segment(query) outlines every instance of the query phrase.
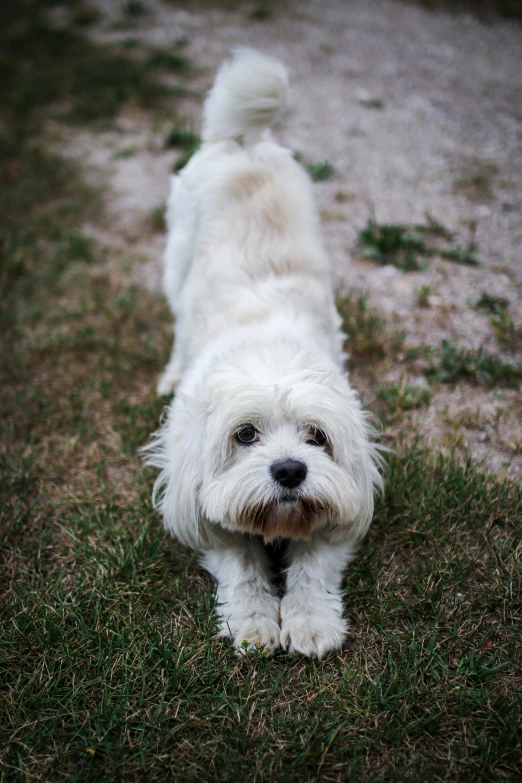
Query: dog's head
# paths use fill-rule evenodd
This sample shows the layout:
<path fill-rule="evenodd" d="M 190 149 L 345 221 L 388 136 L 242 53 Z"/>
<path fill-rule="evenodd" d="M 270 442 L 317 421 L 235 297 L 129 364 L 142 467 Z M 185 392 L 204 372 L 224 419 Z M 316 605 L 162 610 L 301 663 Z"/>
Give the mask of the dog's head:
<path fill-rule="evenodd" d="M 167 526 L 185 543 L 198 549 L 207 543 L 214 524 L 233 531 L 261 534 L 267 542 L 277 537 L 308 538 L 315 529 L 327 526 L 351 526 L 355 538 L 365 533 L 373 513 L 373 490 L 381 484 L 376 447 L 370 442 L 371 431 L 357 397 L 342 374 L 322 355 L 285 344 L 256 345 L 255 351 L 243 346 L 211 363 L 202 373 L 191 373 L 171 405 L 165 423 L 148 449 L 148 462 L 162 469 L 155 486 L 156 504 Z"/>

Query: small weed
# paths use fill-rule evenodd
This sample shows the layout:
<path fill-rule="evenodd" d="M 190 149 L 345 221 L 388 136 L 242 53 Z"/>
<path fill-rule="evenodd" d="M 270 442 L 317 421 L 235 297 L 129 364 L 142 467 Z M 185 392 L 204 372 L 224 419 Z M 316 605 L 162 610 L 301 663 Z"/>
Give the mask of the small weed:
<path fill-rule="evenodd" d="M 272 9 L 267 5 L 261 4 L 263 5 L 256 6 L 249 14 L 249 18 L 254 21 L 265 21 L 271 18 L 272 14 Z"/>
<path fill-rule="evenodd" d="M 509 301 L 505 298 L 492 295 L 485 291 L 482 291 L 481 295 L 474 306 L 476 310 L 487 312 L 497 316 L 503 316 L 509 305 Z"/>
<path fill-rule="evenodd" d="M 391 383 L 385 384 L 377 388 L 377 396 L 385 405 L 386 411 L 389 415 L 393 416 L 401 412 L 421 407 L 429 403 L 431 398 L 431 392 L 427 389 L 420 386 L 413 385 L 401 378 L 398 383 Z"/>
<path fill-rule="evenodd" d="M 441 346 L 441 355 L 438 363 L 427 368 L 425 372 L 427 377 L 433 380 L 448 383 L 454 383 L 461 379 L 465 379 L 472 383 L 488 386 L 497 385 L 517 388 L 522 378 L 522 364 L 503 362 L 493 355 L 481 349 L 475 350 L 462 349 L 443 339 Z"/>
<path fill-rule="evenodd" d="M 354 200 L 355 197 L 354 194 L 343 191 L 337 191 L 334 196 L 335 201 L 338 203 L 345 203 Z"/>
<path fill-rule="evenodd" d="M 469 430 L 480 428 L 482 414 L 480 408 L 474 408 L 476 409 L 468 408 L 461 410 L 451 418 L 447 415 L 442 417 L 447 421 Z"/>
<path fill-rule="evenodd" d="M 200 144 L 200 136 L 194 132 L 186 129 L 178 125 L 176 125 L 167 135 L 165 141 L 165 147 L 176 147 L 186 149 L 197 149 Z"/>
<path fill-rule="evenodd" d="M 122 160 L 127 159 L 133 157 L 136 153 L 138 149 L 134 146 L 129 146 L 114 153 L 112 157 L 113 160 Z"/>
<path fill-rule="evenodd" d="M 156 233 L 162 233 L 166 231 L 165 208 L 163 205 L 155 207 L 151 210 L 150 214 L 149 223 L 152 230 Z"/>
<path fill-rule="evenodd" d="M 124 13 L 129 17 L 134 18 L 142 16 L 147 14 L 148 10 L 144 4 L 138 0 L 128 0 L 124 7 Z"/>
<path fill-rule="evenodd" d="M 522 345 L 522 330 L 516 326 L 513 320 L 505 309 L 500 315 L 491 317 L 491 323 L 495 331 L 495 336 L 499 341 L 513 350 L 518 350 Z"/>
<path fill-rule="evenodd" d="M 439 221 L 429 213 L 425 213 L 425 224 L 416 224 L 414 227 L 417 232 L 428 236 L 436 238 L 436 237 L 444 239 L 451 242 L 453 238 L 453 233 Z"/>
<path fill-rule="evenodd" d="M 445 227 L 428 214 L 425 224 L 411 226 L 403 224 L 378 224 L 374 219 L 370 219 L 365 229 L 359 231 L 358 244 L 365 258 L 383 265 L 391 264 L 404 271 L 417 271 L 426 267 L 427 259 L 437 255 L 460 264 L 475 265 L 479 263 L 475 257 L 476 247 L 472 241 L 464 248 L 454 244 L 443 246 L 434 244 L 433 240 L 439 239 L 452 240 L 453 236 Z"/>
<path fill-rule="evenodd" d="M 176 173 L 180 171 L 185 167 L 192 157 L 199 149 L 199 145 L 195 145 L 187 150 L 183 155 L 178 158 L 174 164 L 173 169 Z"/>
<path fill-rule="evenodd" d="M 358 99 L 359 104 L 360 104 L 366 108 L 376 110 L 384 110 L 384 103 L 381 99 L 377 99 L 369 97 L 363 97 Z"/>
<path fill-rule="evenodd" d="M 365 258 L 383 265 L 392 264 L 405 271 L 417 271 L 425 266 L 420 262 L 419 257 L 426 255 L 428 250 L 423 238 L 408 227 L 400 224 L 379 224 L 372 219 L 368 223 L 366 228 L 359 232 L 358 240 L 360 245 L 363 249 Z"/>
<path fill-rule="evenodd" d="M 491 21 L 502 17 L 514 20 L 522 21 L 522 5 L 520 0 L 411 0 L 409 1 L 419 5 L 428 10 L 442 11 L 454 14 L 465 13 L 474 15 L 483 21 Z"/>
<path fill-rule="evenodd" d="M 426 308 L 430 307 L 430 303 L 429 299 L 432 293 L 431 286 L 427 285 L 422 285 L 417 292 L 417 305 L 422 308 Z"/>
<path fill-rule="evenodd" d="M 180 55 L 175 52 L 156 49 L 150 55 L 147 61 L 149 67 L 162 69 L 177 72 L 182 72 L 187 70 L 189 66 L 188 61 L 185 57 Z"/>
<path fill-rule="evenodd" d="M 96 8 L 92 7 L 83 7 L 81 6 L 75 9 L 71 17 L 71 24 L 82 27 L 87 27 L 97 23 L 101 20 L 102 16 L 100 11 Z"/>
<path fill-rule="evenodd" d="M 130 50 L 137 49 L 141 43 L 139 38 L 131 36 L 122 40 L 121 43 L 122 48 Z"/>
<path fill-rule="evenodd" d="M 385 355 L 384 339 L 386 322 L 374 307 L 368 304 L 366 295 L 350 290 L 347 292 L 338 294 L 337 301 L 337 309 L 343 320 L 343 329 L 348 336 L 347 348 L 351 357 L 359 360 L 381 358 Z"/>
<path fill-rule="evenodd" d="M 311 163 L 307 165 L 306 169 L 314 182 L 325 181 L 330 180 L 335 171 L 333 165 L 328 162 L 323 162 L 319 163 Z"/>
<path fill-rule="evenodd" d="M 513 349 L 518 349 L 522 342 L 522 330 L 516 327 L 513 320 L 508 313 L 509 303 L 508 299 L 490 294 L 483 290 L 474 307 L 478 311 L 491 314 L 490 322 L 495 330 L 496 337 L 499 341 Z"/>
<path fill-rule="evenodd" d="M 493 180 L 498 173 L 498 169 L 495 164 L 475 158 L 471 158 L 464 166 L 461 176 L 453 183 L 453 191 L 458 194 L 465 196 L 468 200 L 474 203 L 483 203 L 494 199 Z"/>
<path fill-rule="evenodd" d="M 481 265 L 476 256 L 477 246 L 472 240 L 468 244 L 463 247 L 459 246 L 455 246 L 447 248 L 443 248 L 439 250 L 439 255 L 443 258 L 447 260 L 453 261 L 462 265 L 475 266 Z"/>

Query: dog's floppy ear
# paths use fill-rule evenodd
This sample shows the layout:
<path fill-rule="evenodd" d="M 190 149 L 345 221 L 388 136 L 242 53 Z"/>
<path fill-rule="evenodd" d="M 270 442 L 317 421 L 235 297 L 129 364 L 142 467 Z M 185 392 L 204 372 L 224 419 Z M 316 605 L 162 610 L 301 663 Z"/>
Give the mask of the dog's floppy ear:
<path fill-rule="evenodd" d="M 203 517 L 199 498 L 202 477 L 201 450 L 204 436 L 205 418 L 197 401 L 178 396 L 172 402 L 166 414 L 165 420 L 153 437 L 150 443 L 142 449 L 147 464 L 160 469 L 160 473 L 155 481 L 152 498 L 154 507 L 161 514 L 165 528 L 174 533 L 181 543 L 194 549 L 204 548 L 208 543 L 208 528 Z"/>
<path fill-rule="evenodd" d="M 370 415 L 363 410 L 357 394 L 348 383 L 345 377 L 346 406 L 343 411 L 343 425 L 339 427 L 339 431 L 344 431 L 344 436 L 338 440 L 336 459 L 351 479 L 350 484 L 353 491 L 353 502 L 354 516 L 350 521 L 353 525 L 352 529 L 357 538 L 362 538 L 368 530 L 373 517 L 375 492 L 383 490 L 383 482 L 381 471 L 383 464 L 382 452 L 388 450 L 375 442 L 377 431 L 370 421 Z"/>

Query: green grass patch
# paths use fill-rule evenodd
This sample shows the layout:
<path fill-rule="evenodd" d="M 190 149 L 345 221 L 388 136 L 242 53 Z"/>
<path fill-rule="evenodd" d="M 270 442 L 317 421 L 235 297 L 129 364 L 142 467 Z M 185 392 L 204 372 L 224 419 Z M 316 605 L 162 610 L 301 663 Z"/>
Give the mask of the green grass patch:
<path fill-rule="evenodd" d="M 509 300 L 505 298 L 492 295 L 485 291 L 482 291 L 481 295 L 473 307 L 480 312 L 490 314 L 490 321 L 495 331 L 496 338 L 505 346 L 512 350 L 519 350 L 522 346 L 522 330 L 516 326 L 514 321 L 509 312 Z"/>
<path fill-rule="evenodd" d="M 165 147 L 178 147 L 189 150 L 198 148 L 201 142 L 200 135 L 181 126 L 175 125 L 169 132 L 166 137 L 165 142 Z"/>
<path fill-rule="evenodd" d="M 509 301 L 505 298 L 492 295 L 485 291 L 482 291 L 481 295 L 474 306 L 477 310 L 489 313 L 498 316 L 503 315 L 509 306 Z"/>
<path fill-rule="evenodd" d="M 437 11 L 443 11 L 454 14 L 473 14 L 483 21 L 491 22 L 503 18 L 514 20 L 522 21 L 522 4 L 521 0 L 407 0 L 426 9 Z"/>
<path fill-rule="evenodd" d="M 351 289 L 345 292 L 339 292 L 336 301 L 336 305 L 343 322 L 343 331 L 348 335 L 347 348 L 350 357 L 359 361 L 370 361 L 384 357 L 386 353 L 386 321 L 377 310 L 368 303 L 367 296 L 363 293 Z"/>
<path fill-rule="evenodd" d="M 252 9 L 249 14 L 249 18 L 254 21 L 266 21 L 272 17 L 272 8 L 267 4 L 260 4 Z"/>
<path fill-rule="evenodd" d="M 150 212 L 149 217 L 149 223 L 151 228 L 153 232 L 158 233 L 163 233 L 166 231 L 166 227 L 165 206 L 161 205 L 153 208 Z"/>
<path fill-rule="evenodd" d="M 430 390 L 410 383 L 402 378 L 399 382 L 391 382 L 377 386 L 377 398 L 382 404 L 379 412 L 380 418 L 394 418 L 397 414 L 424 406 L 430 402 L 431 396 Z"/>
<path fill-rule="evenodd" d="M 149 67 L 163 69 L 168 71 L 181 72 L 186 71 L 189 66 L 188 60 L 183 56 L 174 51 L 168 51 L 160 49 L 153 50 L 147 60 Z"/>
<path fill-rule="evenodd" d="M 325 162 L 309 163 L 306 168 L 310 176 L 314 182 L 326 181 L 332 178 L 335 172 L 333 165 L 326 161 Z"/>
<path fill-rule="evenodd" d="M 101 21 L 102 15 L 98 8 L 87 6 L 82 6 L 81 4 L 73 9 L 70 18 L 72 24 L 81 27 L 89 27 Z"/>
<path fill-rule="evenodd" d="M 107 123 L 130 103 L 151 110 L 169 106 L 169 99 L 179 91 L 160 81 L 161 70 L 186 70 L 187 60 L 174 52 L 154 51 L 147 60 L 138 50 L 114 44 L 99 47 L 83 35 L 78 27 L 60 27 L 50 21 L 43 6 L 31 1 L 27 7 L 19 6 L 16 13 L 4 8 L 0 13 L 2 28 L 2 47 L 0 55 L 0 77 L 5 86 L 0 102 L 7 119 L 18 133 L 37 128 L 42 121 L 50 116 L 78 123 Z"/>
<path fill-rule="evenodd" d="M 198 150 L 200 146 L 195 146 L 190 148 L 175 161 L 173 168 L 174 172 L 178 172 L 185 167 L 192 157 Z"/>
<path fill-rule="evenodd" d="M 441 353 L 437 362 L 426 369 L 426 376 L 434 380 L 449 383 L 453 383 L 463 379 L 469 382 L 486 386 L 492 386 L 496 385 L 517 388 L 522 380 L 522 365 L 518 363 L 504 362 L 497 357 L 482 349 L 472 350 L 460 348 L 447 340 L 443 340 L 441 346 Z"/>
<path fill-rule="evenodd" d="M 491 317 L 491 323 L 495 331 L 495 335 L 498 341 L 511 350 L 516 351 L 522 349 L 522 329 L 516 326 L 513 319 L 505 309 L 500 315 Z"/>
<path fill-rule="evenodd" d="M 133 494 L 125 500 L 115 497 L 114 487 L 100 476 L 104 500 L 94 503 L 83 493 L 55 508 L 32 469 L 13 457 L 1 485 L 8 499 L 10 527 L 5 541 L 7 590 L 3 599 L 2 762 L 10 775 L 88 781 L 122 779 L 268 779 L 335 779 L 339 772 L 361 781 L 442 779 L 514 779 L 519 761 L 520 703 L 515 687 L 521 673 L 520 646 L 512 594 L 517 588 L 517 535 L 512 522 L 522 512 L 521 497 L 512 486 L 487 480 L 472 468 L 413 448 L 390 459 L 386 499 L 380 504 L 367 542 L 349 571 L 345 595 L 353 633 L 345 650 L 331 655 L 319 664 L 281 653 L 271 660 L 257 654 L 238 661 L 227 646 L 214 638 L 212 585 L 198 569 L 195 557 L 164 537 L 148 503 L 150 485 L 140 477 L 135 461 L 127 467 L 133 478 Z M 122 402 L 116 416 L 133 417 Z M 151 409 L 144 415 L 151 425 L 157 413 Z M 38 514 L 41 532 L 34 536 L 34 520 Z"/>
<path fill-rule="evenodd" d="M 125 4 L 123 9 L 126 16 L 133 18 L 141 17 L 147 14 L 148 10 L 145 4 L 139 0 L 128 0 Z"/>
<path fill-rule="evenodd" d="M 424 308 L 428 308 L 430 305 L 430 297 L 432 293 L 431 286 L 427 285 L 422 285 L 417 292 L 417 306 Z"/>
<path fill-rule="evenodd" d="M 367 225 L 358 235 L 358 246 L 362 251 L 364 258 L 382 265 L 392 264 L 405 272 L 416 271 L 426 268 L 429 259 L 435 255 L 460 264 L 475 266 L 479 264 L 475 254 L 477 249 L 472 240 L 466 245 L 452 244 L 440 244 L 440 240 L 453 241 L 453 235 L 442 224 L 427 214 L 425 224 L 412 225 L 396 224 L 380 224 L 371 218 Z"/>

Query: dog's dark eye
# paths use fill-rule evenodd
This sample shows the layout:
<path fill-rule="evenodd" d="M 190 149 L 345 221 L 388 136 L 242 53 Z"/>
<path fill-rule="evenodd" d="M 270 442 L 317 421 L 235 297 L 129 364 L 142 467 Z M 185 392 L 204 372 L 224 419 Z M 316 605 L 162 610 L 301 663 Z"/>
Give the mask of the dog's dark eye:
<path fill-rule="evenodd" d="M 244 444 L 252 444 L 258 440 L 258 432 L 254 426 L 250 424 L 243 427 L 237 432 L 235 436 L 238 441 Z"/>
<path fill-rule="evenodd" d="M 306 442 L 311 445 L 322 446 L 326 444 L 327 439 L 325 433 L 320 429 L 315 427 L 311 427 L 308 432 L 308 437 Z"/>

